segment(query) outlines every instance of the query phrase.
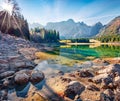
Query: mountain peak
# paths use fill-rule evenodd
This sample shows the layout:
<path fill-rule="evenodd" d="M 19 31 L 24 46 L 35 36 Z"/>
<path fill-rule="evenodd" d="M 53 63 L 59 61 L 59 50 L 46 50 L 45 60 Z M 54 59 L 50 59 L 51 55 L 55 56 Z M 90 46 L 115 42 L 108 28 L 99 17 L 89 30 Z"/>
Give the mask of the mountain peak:
<path fill-rule="evenodd" d="M 104 25 L 100 22 L 98 22 L 94 25 Z"/>
<path fill-rule="evenodd" d="M 71 22 L 74 23 L 74 20 L 72 19 L 68 19 L 67 22 Z"/>
<path fill-rule="evenodd" d="M 50 29 L 54 29 L 58 31 L 59 31 L 61 39 L 63 38 L 64 39 L 80 38 L 91 37 L 94 35 L 98 34 L 99 30 L 103 27 L 101 26 L 103 25 L 99 24 L 95 26 L 89 26 L 83 22 L 76 22 L 72 19 L 68 19 L 67 21 L 63 21 L 55 23 L 50 23 L 45 26 L 45 28 L 49 30 Z"/>

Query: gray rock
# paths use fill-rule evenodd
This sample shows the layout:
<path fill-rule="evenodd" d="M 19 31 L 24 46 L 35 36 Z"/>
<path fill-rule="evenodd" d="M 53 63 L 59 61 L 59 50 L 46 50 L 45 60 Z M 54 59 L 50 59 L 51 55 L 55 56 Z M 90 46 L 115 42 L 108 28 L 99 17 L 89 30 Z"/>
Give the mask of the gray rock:
<path fill-rule="evenodd" d="M 89 61 L 87 61 L 82 64 L 75 64 L 74 67 L 77 67 L 82 69 L 83 67 L 83 69 L 92 67 L 93 66 L 93 62 Z"/>
<path fill-rule="evenodd" d="M 107 95 L 103 93 L 101 93 L 100 96 L 100 101 L 115 101 L 113 100 Z"/>
<path fill-rule="evenodd" d="M 113 99 L 115 94 L 114 93 L 111 89 L 106 89 L 103 93 L 107 95 L 112 99 Z"/>
<path fill-rule="evenodd" d="M 64 95 L 69 98 L 74 99 L 76 95 L 78 95 L 82 93 L 83 90 L 84 92 L 85 87 L 83 85 L 76 81 L 72 81 L 68 84 L 69 85 L 65 87 Z"/>
<path fill-rule="evenodd" d="M 6 90 L 1 90 L 0 93 L 0 101 L 7 101 L 7 99 L 8 91 Z"/>
<path fill-rule="evenodd" d="M 103 78 L 102 80 L 101 87 L 102 89 L 106 89 L 110 87 L 109 84 L 112 84 L 113 82 L 112 78 L 110 76 L 107 78 Z"/>
<path fill-rule="evenodd" d="M 37 83 L 43 80 L 45 77 L 43 72 L 37 70 L 33 70 L 31 74 L 30 81 L 33 83 Z"/>
<path fill-rule="evenodd" d="M 0 79 L 6 78 L 6 77 L 14 75 L 15 71 L 7 71 L 5 72 L 0 74 Z"/>
<path fill-rule="evenodd" d="M 86 70 L 80 70 L 82 71 L 77 71 L 74 73 L 80 77 L 93 77 L 93 75 L 90 71 Z"/>
<path fill-rule="evenodd" d="M 107 84 L 111 83 L 109 82 L 110 80 L 112 83 L 112 79 L 110 75 L 106 73 L 105 74 L 101 74 L 94 77 L 93 77 L 92 81 L 97 84 L 100 83 L 102 83 L 102 81 L 105 81 L 106 85 Z"/>
<path fill-rule="evenodd" d="M 18 74 L 23 74 L 24 73 L 28 75 L 29 76 L 31 76 L 32 70 L 26 69 L 22 69 L 24 70 L 21 70 L 15 73 Z"/>
<path fill-rule="evenodd" d="M 118 64 L 114 64 L 116 65 L 110 65 L 108 66 L 104 69 L 102 69 L 97 72 L 98 74 L 102 74 L 107 73 L 108 74 L 118 72 L 120 75 L 120 65 Z"/>
<path fill-rule="evenodd" d="M 27 74 L 23 73 L 20 73 L 16 74 L 16 75 L 14 79 L 16 84 L 21 85 L 27 84 L 29 82 L 29 78 L 30 78 Z"/>
<path fill-rule="evenodd" d="M 101 59 L 96 59 L 93 61 L 93 65 L 96 66 L 105 66 L 109 65 L 109 62 L 106 61 Z"/>

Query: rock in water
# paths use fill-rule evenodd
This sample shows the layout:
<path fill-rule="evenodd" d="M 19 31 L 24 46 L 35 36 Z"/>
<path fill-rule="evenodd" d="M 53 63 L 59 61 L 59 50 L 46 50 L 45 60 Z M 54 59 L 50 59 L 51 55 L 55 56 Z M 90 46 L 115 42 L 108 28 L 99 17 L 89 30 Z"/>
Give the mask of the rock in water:
<path fill-rule="evenodd" d="M 79 95 L 85 88 L 83 85 L 76 81 L 71 81 L 68 85 L 68 87 L 67 85 L 64 92 L 64 96 L 68 97 L 69 98 L 74 99 L 76 95 Z"/>
<path fill-rule="evenodd" d="M 21 85 L 27 84 L 29 81 L 29 76 L 27 74 L 23 73 L 20 73 L 16 74 L 16 75 L 14 79 L 16 84 Z"/>
<path fill-rule="evenodd" d="M 38 83 L 43 80 L 45 76 L 44 77 L 44 73 L 42 73 L 42 72 L 37 70 L 33 70 L 31 74 L 30 81 L 33 83 Z"/>

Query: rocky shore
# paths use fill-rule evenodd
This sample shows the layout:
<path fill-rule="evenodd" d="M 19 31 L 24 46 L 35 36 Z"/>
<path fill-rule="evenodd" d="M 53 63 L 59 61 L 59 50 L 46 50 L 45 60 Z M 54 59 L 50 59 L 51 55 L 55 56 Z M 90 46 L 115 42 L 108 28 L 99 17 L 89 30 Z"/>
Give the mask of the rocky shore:
<path fill-rule="evenodd" d="M 38 57 L 34 54 L 37 52 L 42 51 L 46 49 L 44 46 L 32 43 L 23 39 L 14 37 L 13 36 L 0 34 L 0 101 L 120 101 L 120 58 L 108 59 L 95 59 L 94 61 L 86 62 L 88 63 L 84 63 L 80 66 L 86 67 L 84 66 L 88 67 L 86 68 L 79 67 L 81 68 L 68 73 L 64 73 L 64 71 L 60 71 L 54 75 L 45 78 L 45 74 L 41 71 L 33 68 L 37 67 L 35 61 Z M 26 96 L 22 97 L 16 97 L 17 93 L 10 93 L 10 89 L 12 89 L 16 87 L 21 87 L 20 90 L 21 92 L 22 87 L 20 86 L 26 86 L 23 89 L 28 86 L 30 82 L 30 86 Z M 41 88 L 39 89 L 37 89 L 36 85 L 37 85 Z M 41 83 L 43 87 L 40 86 L 41 84 L 38 85 L 38 83 Z"/>
<path fill-rule="evenodd" d="M 21 38 L 18 38 L 13 36 L 2 34 L 0 32 L 0 101 L 9 99 L 8 98 L 8 89 L 13 88 L 17 85 L 23 85 L 28 83 L 29 82 L 36 83 L 42 81 L 44 79 L 44 75 L 41 71 L 37 71 L 33 70 L 35 68 L 36 64 L 35 65 L 34 61 L 36 58 L 35 54 L 36 52 L 42 50 L 40 49 L 44 49 L 44 46 L 41 46 L 37 44 L 32 43 Z"/>
<path fill-rule="evenodd" d="M 63 71 L 59 71 L 57 74 L 57 75 L 51 77 L 46 80 L 46 85 L 50 85 L 49 86 L 55 94 L 58 94 L 60 98 L 59 99 L 55 101 L 120 101 L 120 96 L 119 98 L 120 92 L 120 85 L 119 87 L 120 81 L 120 59 L 118 58 L 115 59 L 106 61 L 107 60 L 97 59 L 93 61 L 92 60 L 92 65 L 90 68 L 86 69 L 82 69 L 70 72 L 71 73 L 64 73 Z M 54 101 L 52 98 L 50 94 L 48 94 L 49 100 L 51 97 L 51 100 L 49 101 Z M 48 92 L 47 89 L 44 89 L 44 91 Z M 60 100 L 58 100 L 61 98 L 64 98 Z"/>

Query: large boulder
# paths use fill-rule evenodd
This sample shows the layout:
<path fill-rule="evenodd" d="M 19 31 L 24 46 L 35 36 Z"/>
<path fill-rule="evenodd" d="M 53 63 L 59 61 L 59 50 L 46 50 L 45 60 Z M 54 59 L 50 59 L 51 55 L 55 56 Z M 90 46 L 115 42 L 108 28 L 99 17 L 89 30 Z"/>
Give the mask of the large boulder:
<path fill-rule="evenodd" d="M 44 77 L 44 73 L 38 70 L 33 70 L 31 74 L 30 81 L 33 83 L 38 83 L 43 80 L 45 76 Z"/>
<path fill-rule="evenodd" d="M 43 75 L 45 74 L 40 71 L 36 70 L 32 70 L 24 69 L 26 70 L 22 70 L 18 72 L 15 74 L 15 78 L 13 79 L 15 79 L 15 83 L 21 85 L 27 84 L 28 82 L 37 83 L 38 83 L 43 80 L 45 76 Z"/>
<path fill-rule="evenodd" d="M 68 97 L 69 98 L 74 99 L 76 95 L 78 95 L 82 93 L 82 92 L 85 88 L 83 85 L 76 81 L 71 81 L 65 88 L 64 92 L 64 96 Z"/>
<path fill-rule="evenodd" d="M 29 82 L 29 78 L 30 78 L 27 74 L 23 73 L 20 73 L 16 74 L 16 75 L 14 79 L 16 84 L 21 85 L 27 84 Z"/>

